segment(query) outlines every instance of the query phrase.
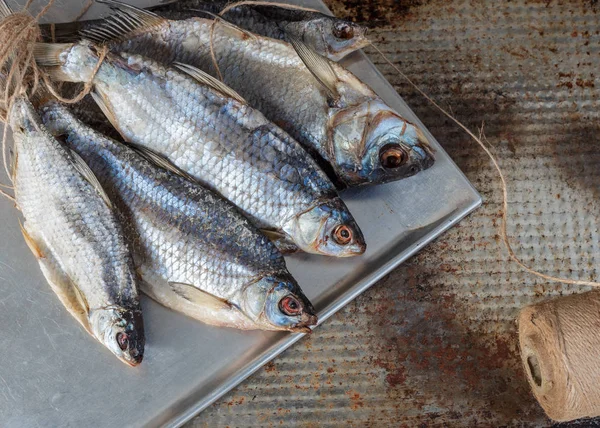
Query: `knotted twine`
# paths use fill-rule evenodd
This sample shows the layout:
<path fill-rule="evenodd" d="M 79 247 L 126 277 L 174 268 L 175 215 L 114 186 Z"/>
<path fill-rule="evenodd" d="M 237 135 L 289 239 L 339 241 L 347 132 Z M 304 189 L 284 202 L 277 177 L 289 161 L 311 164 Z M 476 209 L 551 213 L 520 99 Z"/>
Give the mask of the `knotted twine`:
<path fill-rule="evenodd" d="M 2 155 L 3 165 L 8 177 L 12 182 L 12 175 L 8 167 L 6 152 L 8 126 L 6 126 L 10 109 L 15 98 L 21 95 L 34 96 L 40 87 L 40 83 L 44 82 L 44 88 L 58 100 L 67 104 L 77 103 L 89 93 L 93 86 L 92 82 L 108 52 L 107 46 L 98 48 L 98 61 L 88 82 L 85 83 L 82 90 L 72 98 L 64 98 L 56 88 L 47 74 L 37 66 L 34 56 L 34 46 L 36 42 L 42 41 L 41 32 L 38 24 L 41 17 L 45 15 L 52 6 L 55 0 L 50 0 L 42 10 L 35 16 L 31 15 L 28 10 L 33 0 L 29 0 L 22 12 L 13 13 L 4 10 L 6 15 L 0 21 L 0 39 L 2 43 L 0 47 L 0 120 L 5 123 L 2 138 Z M 14 197 L 0 189 L 0 194 L 15 202 Z M 4 188 L 12 189 L 12 186 L 0 184 Z"/>

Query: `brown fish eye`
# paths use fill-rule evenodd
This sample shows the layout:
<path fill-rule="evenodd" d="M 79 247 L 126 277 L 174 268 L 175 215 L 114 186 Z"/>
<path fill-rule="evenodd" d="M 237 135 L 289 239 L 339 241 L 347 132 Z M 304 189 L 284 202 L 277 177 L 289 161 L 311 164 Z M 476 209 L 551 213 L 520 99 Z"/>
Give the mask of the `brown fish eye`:
<path fill-rule="evenodd" d="M 384 146 L 380 151 L 380 161 L 383 167 L 391 169 L 396 168 L 404 164 L 408 157 L 402 148 L 397 145 L 393 144 Z"/>
<path fill-rule="evenodd" d="M 122 350 L 126 350 L 128 346 L 128 338 L 127 334 L 123 333 L 119 333 L 116 335 L 116 339 L 118 344 L 121 349 Z"/>
<path fill-rule="evenodd" d="M 334 229 L 333 234 L 334 239 L 338 244 L 342 245 L 346 245 L 350 243 L 352 239 L 352 232 L 348 226 L 344 225 L 340 225 Z"/>
<path fill-rule="evenodd" d="M 345 23 L 339 23 L 335 25 L 334 30 L 334 34 L 337 38 L 344 39 L 350 39 L 354 37 L 354 29 L 349 25 Z"/>
<path fill-rule="evenodd" d="M 294 316 L 299 315 L 302 311 L 301 305 L 298 300 L 291 296 L 287 296 L 280 300 L 279 307 L 281 311 L 285 314 L 289 316 Z"/>

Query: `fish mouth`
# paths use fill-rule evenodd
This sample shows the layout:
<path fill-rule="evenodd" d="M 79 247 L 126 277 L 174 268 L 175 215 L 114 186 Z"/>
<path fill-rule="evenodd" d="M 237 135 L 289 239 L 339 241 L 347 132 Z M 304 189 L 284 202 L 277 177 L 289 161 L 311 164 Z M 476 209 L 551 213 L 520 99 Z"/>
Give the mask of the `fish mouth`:
<path fill-rule="evenodd" d="M 129 363 L 132 367 L 134 367 L 140 364 L 143 360 L 143 356 L 144 356 L 143 352 L 141 352 L 136 348 L 135 348 L 130 351 L 131 360 L 127 362 Z"/>
<path fill-rule="evenodd" d="M 290 328 L 290 332 L 299 333 L 310 334 L 313 330 L 309 327 L 318 325 L 318 319 L 317 315 L 304 313 L 302 316 L 303 320 L 297 325 Z"/>
<path fill-rule="evenodd" d="M 419 149 L 425 154 L 421 158 L 421 164 L 422 170 L 430 168 L 435 162 L 434 155 L 435 151 L 431 146 L 428 139 L 423 132 L 417 127 L 417 143 L 413 146 Z"/>
<path fill-rule="evenodd" d="M 143 356 L 132 360 L 120 359 L 129 366 L 132 367 L 136 367 L 140 365 L 143 359 Z"/>
<path fill-rule="evenodd" d="M 359 256 L 365 253 L 367 247 L 366 242 L 356 242 L 352 247 L 346 248 L 344 252 L 338 255 L 339 258 L 352 257 Z"/>

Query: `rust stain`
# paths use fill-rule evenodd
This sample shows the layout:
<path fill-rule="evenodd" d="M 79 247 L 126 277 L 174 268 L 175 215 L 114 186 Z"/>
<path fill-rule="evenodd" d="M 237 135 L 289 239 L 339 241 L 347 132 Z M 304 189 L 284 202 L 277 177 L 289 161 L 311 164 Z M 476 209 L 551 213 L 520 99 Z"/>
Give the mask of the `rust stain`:
<path fill-rule="evenodd" d="M 317 426 L 325 420 L 343 426 L 550 426 L 550 422 L 532 397 L 519 361 L 514 319 L 520 307 L 546 298 L 549 293 L 561 294 L 573 291 L 558 284 L 548 284 L 529 277 L 508 262 L 496 230 L 501 220 L 498 179 L 482 151 L 399 77 L 368 47 L 367 53 L 485 198 L 482 208 L 395 271 L 278 359 L 283 364 L 270 364 L 199 420 L 211 422 L 235 421 L 234 426 L 266 425 Z M 327 0 L 336 14 L 371 25 L 370 38 L 430 95 L 474 131 L 482 126 L 507 175 L 511 200 L 510 236 L 527 236 L 527 244 L 540 242 L 557 255 L 564 250 L 564 241 L 582 243 L 581 253 L 590 254 L 585 240 L 597 238 L 595 221 L 580 220 L 597 218 L 600 195 L 600 156 L 597 151 L 600 97 L 595 86 L 600 17 L 591 1 L 550 1 L 472 2 L 367 0 Z M 590 264 L 584 275 L 599 275 L 591 255 L 578 266 L 577 261 L 552 259 L 525 246 L 525 252 L 542 271 L 566 272 Z M 541 224 L 537 219 L 565 215 L 573 206 L 584 215 L 556 223 Z M 236 402 L 240 395 L 262 399 L 223 409 L 223 403 Z M 278 407 L 292 412 L 278 414 Z"/>
<path fill-rule="evenodd" d="M 352 410 L 356 410 L 364 406 L 364 404 L 360 394 L 355 391 L 351 390 L 346 392 L 346 395 L 348 395 L 350 399 L 351 403 L 351 408 Z"/>

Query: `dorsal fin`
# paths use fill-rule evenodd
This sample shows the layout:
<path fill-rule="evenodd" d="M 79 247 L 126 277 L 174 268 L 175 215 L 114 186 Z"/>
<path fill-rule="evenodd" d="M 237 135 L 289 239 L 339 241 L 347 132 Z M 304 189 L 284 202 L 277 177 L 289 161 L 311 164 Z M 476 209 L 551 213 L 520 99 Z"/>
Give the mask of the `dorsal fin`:
<path fill-rule="evenodd" d="M 114 41 L 121 41 L 133 35 L 137 32 L 142 31 L 166 22 L 166 20 L 152 12 L 145 10 L 114 0 L 96 0 L 100 3 L 109 5 L 115 13 L 102 21 L 96 26 L 80 31 L 80 34 L 84 37 L 98 43 L 104 43 Z"/>
<path fill-rule="evenodd" d="M 0 19 L 1 19 L 5 18 L 13 14 L 13 12 L 9 5 L 7 4 L 5 0 L 0 0 Z"/>
<path fill-rule="evenodd" d="M 81 157 L 74 150 L 70 150 L 73 162 L 72 162 L 76 170 L 82 175 L 85 180 L 89 182 L 92 186 L 98 193 L 110 209 L 113 209 L 113 205 L 110 199 L 106 193 L 103 189 L 100 183 L 97 178 L 93 172 Z"/>
<path fill-rule="evenodd" d="M 186 179 L 193 182 L 197 181 L 190 175 L 176 166 L 168 159 L 162 155 L 148 148 L 131 143 L 127 143 L 127 146 L 133 149 L 134 151 L 147 160 L 166 170 Z"/>
<path fill-rule="evenodd" d="M 210 87 L 228 97 L 233 98 L 240 102 L 240 103 L 247 104 L 246 100 L 231 88 L 222 82 L 199 69 L 189 65 L 177 62 L 172 65 L 177 69 L 193 78 L 199 82 Z"/>
<path fill-rule="evenodd" d="M 202 13 L 207 15 L 211 17 L 219 22 L 223 25 L 239 32 L 248 37 L 255 39 L 257 39 L 257 35 L 234 24 L 220 15 L 201 9 L 197 9 L 191 8 L 190 11 Z"/>
<path fill-rule="evenodd" d="M 333 100 L 337 100 L 340 97 L 337 91 L 336 84 L 339 80 L 328 59 L 320 55 L 300 40 L 292 36 L 288 35 L 289 42 L 294 48 L 301 59 L 308 69 L 314 76 L 324 87 L 328 91 L 329 95 Z"/>
<path fill-rule="evenodd" d="M 93 100 L 100 109 L 106 118 L 113 127 L 121 136 L 126 142 L 127 140 L 123 134 L 120 130 L 118 123 L 112 111 L 105 102 L 101 95 L 95 91 L 91 91 L 90 94 Z"/>

